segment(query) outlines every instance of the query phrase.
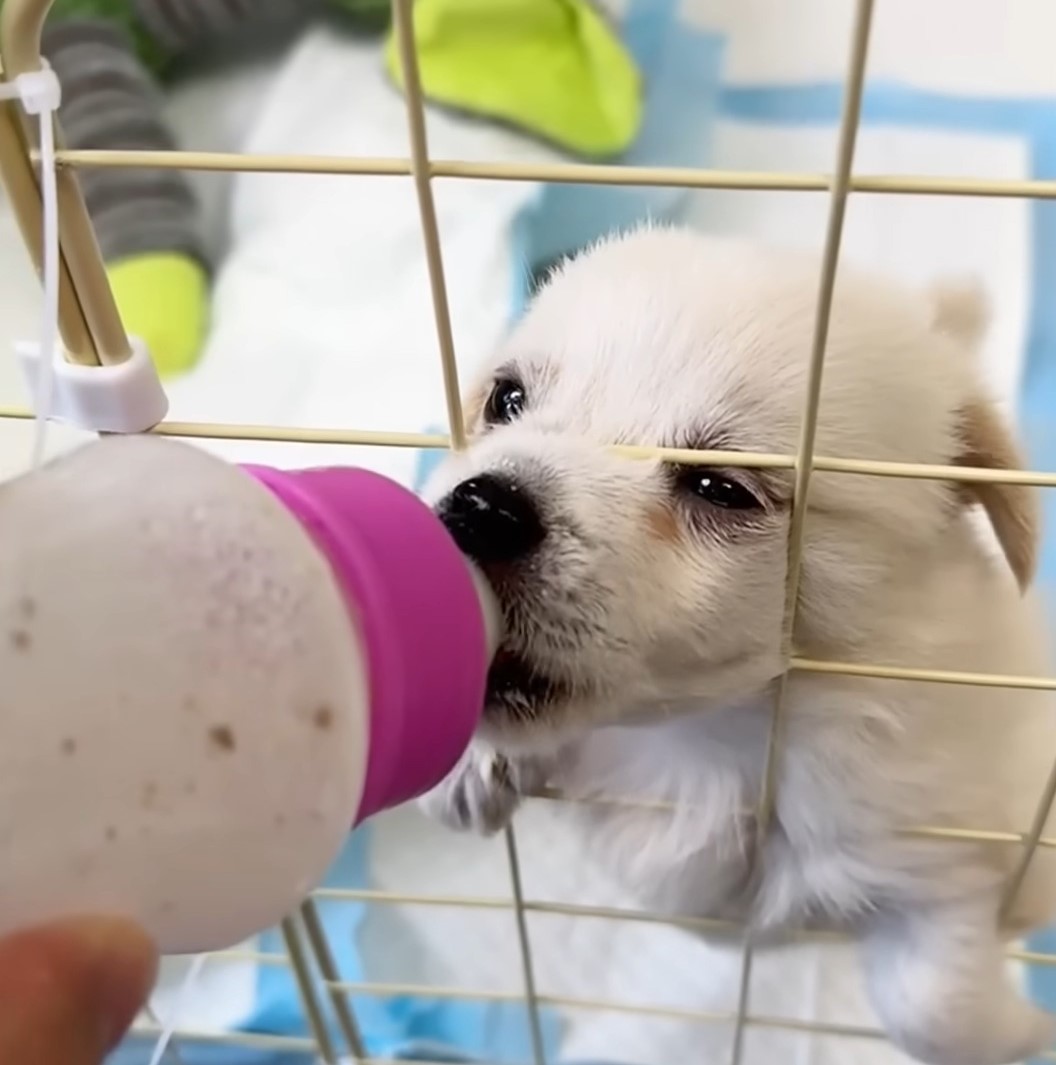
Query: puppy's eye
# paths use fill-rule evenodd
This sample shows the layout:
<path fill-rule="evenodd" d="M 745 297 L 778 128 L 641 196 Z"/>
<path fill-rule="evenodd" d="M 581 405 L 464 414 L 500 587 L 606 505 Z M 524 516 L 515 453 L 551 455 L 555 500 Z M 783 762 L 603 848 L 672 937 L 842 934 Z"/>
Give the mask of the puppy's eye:
<path fill-rule="evenodd" d="M 496 382 L 487 400 L 484 411 L 484 419 L 487 424 L 500 424 L 515 420 L 523 412 L 526 402 L 526 392 L 524 386 L 516 379 L 508 378 Z"/>
<path fill-rule="evenodd" d="M 730 510 L 750 510 L 759 509 L 762 505 L 757 497 L 741 483 L 710 469 L 686 467 L 680 470 L 677 475 L 677 484 L 680 489 L 697 497 L 714 506 Z"/>

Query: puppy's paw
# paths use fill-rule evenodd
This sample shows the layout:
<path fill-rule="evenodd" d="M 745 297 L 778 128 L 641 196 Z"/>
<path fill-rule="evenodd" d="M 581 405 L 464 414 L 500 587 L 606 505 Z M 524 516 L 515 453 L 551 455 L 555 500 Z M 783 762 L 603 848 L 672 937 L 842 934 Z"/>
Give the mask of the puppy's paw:
<path fill-rule="evenodd" d="M 891 1038 L 913 1057 L 930 1065 L 1013 1065 L 1035 1058 L 1051 1048 L 1056 1037 L 1056 1019 L 1023 999 L 1012 988 L 999 988 L 992 999 L 973 1008 L 961 1010 L 944 1001 L 933 1003 L 922 1001 L 912 1017 L 905 1017 L 890 1029 Z"/>
<path fill-rule="evenodd" d="M 453 829 L 489 836 L 505 828 L 510 822 L 525 794 L 542 786 L 545 782 L 546 773 L 542 764 L 534 760 L 511 760 L 500 754 L 472 746 L 449 776 L 420 800 L 419 805 L 428 816 Z"/>
<path fill-rule="evenodd" d="M 996 904 L 982 903 L 930 908 L 877 921 L 863 942 L 867 975 L 872 1001 L 892 1041 L 912 1057 L 929 1065 L 1014 1065 L 1052 1048 L 1056 1031 L 1056 1018 L 1027 1001 L 1007 978 L 1004 945 L 996 934 Z"/>

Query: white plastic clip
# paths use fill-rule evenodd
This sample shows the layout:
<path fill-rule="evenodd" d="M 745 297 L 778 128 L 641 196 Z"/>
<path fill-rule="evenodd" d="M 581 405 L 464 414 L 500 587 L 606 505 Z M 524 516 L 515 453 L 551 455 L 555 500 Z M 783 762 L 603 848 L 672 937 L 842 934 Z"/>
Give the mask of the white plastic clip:
<path fill-rule="evenodd" d="M 115 433 L 141 433 L 153 428 L 166 416 L 168 403 L 154 364 L 144 342 L 131 336 L 132 356 L 123 363 L 103 366 L 82 366 L 54 359 L 54 353 L 44 353 L 37 342 L 20 342 L 15 345 L 31 395 L 38 395 L 42 371 L 47 369 L 47 358 L 53 359 L 49 418 L 84 430 Z"/>
<path fill-rule="evenodd" d="M 26 72 L 7 82 L 0 82 L 0 99 L 19 99 L 28 114 L 37 115 L 56 112 L 61 104 L 61 85 L 53 70 L 45 63 L 44 67 L 37 71 Z"/>
<path fill-rule="evenodd" d="M 53 113 L 58 110 L 61 103 L 61 85 L 58 78 L 52 69 L 45 65 L 41 70 L 22 73 L 14 79 L 13 88 L 27 113 L 33 115 L 39 115 L 43 113 Z"/>

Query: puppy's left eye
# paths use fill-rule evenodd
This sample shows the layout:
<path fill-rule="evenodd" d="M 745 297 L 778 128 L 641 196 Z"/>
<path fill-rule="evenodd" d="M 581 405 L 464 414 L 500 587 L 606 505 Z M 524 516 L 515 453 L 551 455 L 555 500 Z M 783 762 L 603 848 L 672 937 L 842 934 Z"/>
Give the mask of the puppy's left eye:
<path fill-rule="evenodd" d="M 740 482 L 710 469 L 687 467 L 680 470 L 677 475 L 677 484 L 680 489 L 697 497 L 714 506 L 730 510 L 742 510 L 759 509 L 762 505 L 759 499 Z"/>
<path fill-rule="evenodd" d="M 526 403 L 526 392 L 522 382 L 512 378 L 504 378 L 495 382 L 484 408 L 484 421 L 490 425 L 507 423 L 519 417 L 523 411 Z"/>

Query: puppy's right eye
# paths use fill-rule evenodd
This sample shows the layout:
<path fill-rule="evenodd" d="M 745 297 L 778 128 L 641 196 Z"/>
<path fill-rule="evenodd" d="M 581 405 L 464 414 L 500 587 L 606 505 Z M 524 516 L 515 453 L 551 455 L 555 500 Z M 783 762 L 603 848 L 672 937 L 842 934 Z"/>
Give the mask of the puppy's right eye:
<path fill-rule="evenodd" d="M 714 470 L 701 467 L 684 467 L 676 473 L 676 483 L 680 489 L 716 507 L 726 510 L 758 510 L 762 505 L 754 493 L 738 481 Z"/>
<path fill-rule="evenodd" d="M 484 421 L 490 425 L 506 423 L 514 420 L 522 414 L 526 403 L 526 392 L 524 386 L 518 381 L 512 378 L 505 378 L 497 381 L 493 387 L 484 409 Z"/>

